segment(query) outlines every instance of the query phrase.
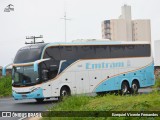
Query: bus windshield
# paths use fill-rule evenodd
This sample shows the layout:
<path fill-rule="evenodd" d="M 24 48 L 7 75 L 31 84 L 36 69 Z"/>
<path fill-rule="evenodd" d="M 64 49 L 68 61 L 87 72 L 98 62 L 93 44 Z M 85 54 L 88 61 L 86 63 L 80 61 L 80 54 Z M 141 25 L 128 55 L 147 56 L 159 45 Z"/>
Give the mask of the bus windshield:
<path fill-rule="evenodd" d="M 41 51 L 42 50 L 38 48 L 36 49 L 28 49 L 20 50 L 18 51 L 14 60 L 14 63 L 20 63 L 33 62 L 40 59 Z"/>
<path fill-rule="evenodd" d="M 14 63 L 22 63 L 33 62 L 40 59 L 43 49 L 47 44 L 48 43 L 43 43 L 45 44 L 39 44 L 27 46 L 21 48 L 17 53 L 14 60 Z"/>
<path fill-rule="evenodd" d="M 39 79 L 39 77 L 38 72 L 34 72 L 34 70 L 33 66 L 24 66 L 26 67 L 20 66 L 22 67 L 13 67 L 12 76 L 13 82 L 13 86 L 30 86 L 36 84 L 40 82 Z"/>

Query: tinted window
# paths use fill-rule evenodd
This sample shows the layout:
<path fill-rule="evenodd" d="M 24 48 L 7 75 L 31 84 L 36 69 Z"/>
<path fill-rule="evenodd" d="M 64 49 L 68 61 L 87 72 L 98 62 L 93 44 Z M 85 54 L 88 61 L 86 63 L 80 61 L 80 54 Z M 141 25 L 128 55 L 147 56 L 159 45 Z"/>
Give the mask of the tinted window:
<path fill-rule="evenodd" d="M 53 56 L 54 56 L 54 58 L 61 60 L 72 60 L 85 59 L 89 59 L 106 58 L 116 58 L 133 57 L 145 57 L 150 56 L 150 45 L 148 44 L 146 45 L 97 45 L 79 46 L 61 46 L 60 45 L 59 50 L 53 49 L 48 50 L 48 55 Z M 50 56 L 45 55 L 44 59 Z M 52 54 L 54 55 L 51 55 Z"/>
<path fill-rule="evenodd" d="M 71 46 L 60 46 L 61 58 L 61 60 L 65 60 L 76 59 L 76 49 L 78 48 Z"/>
<path fill-rule="evenodd" d="M 14 60 L 14 63 L 22 63 L 33 62 L 40 59 L 41 57 L 42 52 L 43 48 L 48 44 L 44 43 L 46 44 L 38 44 L 34 45 L 26 46 L 20 49 L 17 53 Z"/>
<path fill-rule="evenodd" d="M 40 59 L 41 55 L 41 50 L 39 49 L 30 49 L 26 50 L 22 50 L 18 51 L 14 60 L 14 63 L 20 63 L 33 62 L 39 59 Z"/>
<path fill-rule="evenodd" d="M 77 46 L 78 50 L 77 48 L 77 54 L 76 55 L 77 59 L 85 59 L 90 58 L 91 59 L 95 57 L 96 55 L 95 48 L 92 46 Z"/>
<path fill-rule="evenodd" d="M 124 57 L 145 57 L 150 56 L 151 52 L 150 49 L 151 51 L 150 45 L 127 45 L 125 46 Z"/>
<path fill-rule="evenodd" d="M 96 50 L 96 58 L 106 58 L 110 57 L 109 52 L 109 47 L 107 46 L 94 46 Z"/>
<path fill-rule="evenodd" d="M 46 49 L 44 54 L 44 58 L 52 58 L 54 60 L 61 60 L 60 48 L 57 46 L 55 47 L 50 47 Z"/>
<path fill-rule="evenodd" d="M 113 46 L 109 46 L 110 59 L 111 58 L 124 57 L 125 57 L 124 53 L 125 49 L 125 46 L 115 45 Z"/>

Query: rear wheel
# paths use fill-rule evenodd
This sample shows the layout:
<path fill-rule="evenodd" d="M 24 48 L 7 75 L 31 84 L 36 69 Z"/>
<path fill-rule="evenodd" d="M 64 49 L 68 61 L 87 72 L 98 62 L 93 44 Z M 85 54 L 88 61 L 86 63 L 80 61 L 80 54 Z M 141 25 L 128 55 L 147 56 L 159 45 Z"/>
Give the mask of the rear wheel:
<path fill-rule="evenodd" d="M 135 81 L 132 83 L 131 90 L 132 95 L 133 94 L 137 94 L 138 93 L 139 85 L 137 81 Z"/>
<path fill-rule="evenodd" d="M 44 98 L 36 98 L 36 100 L 38 103 L 42 103 L 44 100 Z"/>
<path fill-rule="evenodd" d="M 129 86 L 128 82 L 124 81 L 121 86 L 121 94 L 123 95 L 127 94 L 129 90 Z"/>

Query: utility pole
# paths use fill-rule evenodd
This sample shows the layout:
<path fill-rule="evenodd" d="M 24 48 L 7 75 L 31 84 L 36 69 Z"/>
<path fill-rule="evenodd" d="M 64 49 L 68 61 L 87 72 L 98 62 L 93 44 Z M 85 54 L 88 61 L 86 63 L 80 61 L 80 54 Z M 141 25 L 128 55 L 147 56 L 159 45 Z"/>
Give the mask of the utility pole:
<path fill-rule="evenodd" d="M 66 10 L 64 13 L 64 17 L 60 19 L 64 19 L 65 27 L 64 25 L 65 38 L 65 43 L 67 39 L 67 20 L 71 20 L 72 19 L 68 19 L 66 14 Z"/>
<path fill-rule="evenodd" d="M 36 42 L 36 39 L 39 38 L 43 38 L 43 36 L 41 35 L 37 37 L 35 36 L 27 36 L 26 39 L 32 39 L 34 40 L 29 43 L 27 42 L 24 43 L 27 44 L 31 44 L 44 43 L 43 39 L 41 42 Z"/>

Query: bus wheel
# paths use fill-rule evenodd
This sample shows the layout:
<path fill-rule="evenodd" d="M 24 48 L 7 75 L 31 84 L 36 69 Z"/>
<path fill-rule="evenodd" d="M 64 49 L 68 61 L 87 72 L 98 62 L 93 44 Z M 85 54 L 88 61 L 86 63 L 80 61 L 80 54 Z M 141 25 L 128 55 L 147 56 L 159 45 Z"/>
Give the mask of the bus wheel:
<path fill-rule="evenodd" d="M 62 101 L 64 97 L 70 96 L 71 94 L 69 87 L 65 87 L 65 86 L 61 88 L 60 93 L 59 101 Z"/>
<path fill-rule="evenodd" d="M 38 103 L 42 103 L 44 100 L 44 98 L 36 98 L 36 100 Z"/>
<path fill-rule="evenodd" d="M 139 85 L 137 81 L 135 81 L 132 83 L 131 90 L 132 95 L 133 94 L 137 94 L 138 92 Z"/>
<path fill-rule="evenodd" d="M 124 81 L 121 86 L 121 94 L 123 95 L 127 94 L 129 89 L 129 85 L 128 82 Z"/>

